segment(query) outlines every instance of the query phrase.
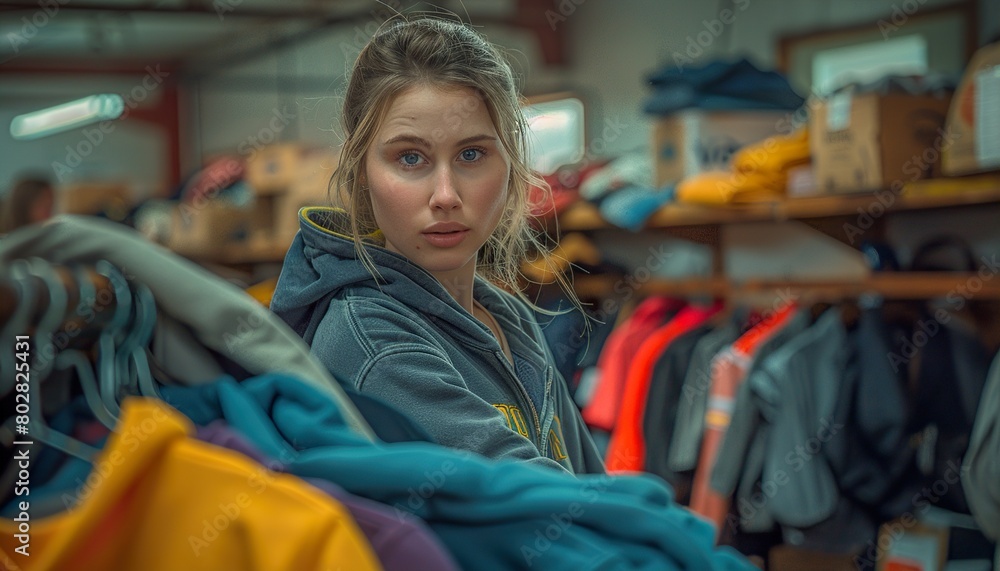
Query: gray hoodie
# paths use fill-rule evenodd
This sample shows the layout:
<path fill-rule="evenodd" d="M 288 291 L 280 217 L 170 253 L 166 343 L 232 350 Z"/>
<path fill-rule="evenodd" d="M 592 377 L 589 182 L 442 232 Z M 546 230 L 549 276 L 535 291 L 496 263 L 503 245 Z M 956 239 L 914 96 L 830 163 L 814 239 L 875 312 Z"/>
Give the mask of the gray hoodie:
<path fill-rule="evenodd" d="M 372 244 L 367 248 L 378 271 L 378 282 L 356 257 L 346 213 L 337 209 L 313 207 L 300 210 L 300 229 L 287 255 L 270 307 L 307 341 L 312 351 L 340 383 L 351 383 L 357 390 L 381 398 L 411 417 L 442 445 L 471 451 L 493 459 L 516 459 L 577 473 L 604 472 L 603 464 L 538 327 L 525 304 L 479 277 L 474 285 L 474 298 L 491 312 L 504 331 L 514 362 L 513 367 L 489 329 L 459 305 L 432 275 L 402 256 Z"/>

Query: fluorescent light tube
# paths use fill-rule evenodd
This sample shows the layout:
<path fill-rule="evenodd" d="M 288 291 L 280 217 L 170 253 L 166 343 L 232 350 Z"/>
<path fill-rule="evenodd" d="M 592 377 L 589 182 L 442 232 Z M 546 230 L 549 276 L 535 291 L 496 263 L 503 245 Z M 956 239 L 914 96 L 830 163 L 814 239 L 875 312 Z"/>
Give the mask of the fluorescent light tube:
<path fill-rule="evenodd" d="M 86 97 L 49 108 L 17 116 L 11 121 L 10 132 L 15 140 L 31 140 L 95 123 L 118 118 L 124 112 L 124 99 L 118 94 L 100 94 Z"/>

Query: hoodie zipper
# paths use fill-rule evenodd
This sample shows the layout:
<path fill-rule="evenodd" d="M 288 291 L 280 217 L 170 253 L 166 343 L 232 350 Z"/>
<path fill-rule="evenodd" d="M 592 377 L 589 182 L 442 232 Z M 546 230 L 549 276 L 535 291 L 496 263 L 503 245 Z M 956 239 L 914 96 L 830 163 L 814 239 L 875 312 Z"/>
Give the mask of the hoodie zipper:
<path fill-rule="evenodd" d="M 545 452 L 544 439 L 541 434 L 542 428 L 539 415 L 535 406 L 516 374 L 511 363 L 507 359 L 503 351 L 494 351 L 494 355 L 501 364 L 501 366 L 513 380 L 513 384 L 530 410 L 535 421 L 536 433 L 536 445 L 540 447 L 540 451 L 544 456 Z"/>

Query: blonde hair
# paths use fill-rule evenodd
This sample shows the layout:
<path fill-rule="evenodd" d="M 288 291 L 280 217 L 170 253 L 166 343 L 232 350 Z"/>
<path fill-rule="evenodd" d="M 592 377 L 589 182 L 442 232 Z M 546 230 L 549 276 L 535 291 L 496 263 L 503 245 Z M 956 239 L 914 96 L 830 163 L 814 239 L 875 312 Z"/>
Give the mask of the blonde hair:
<path fill-rule="evenodd" d="M 353 67 L 344 98 L 341 120 L 345 139 L 338 166 L 331 183 L 349 214 L 352 235 L 359 260 L 375 275 L 376 270 L 363 242 L 380 237 L 364 175 L 365 156 L 392 101 L 406 89 L 419 85 L 471 88 L 485 104 L 511 165 L 506 204 L 497 227 L 480 250 L 476 268 L 479 275 L 513 292 L 537 309 L 523 294 L 519 283 L 520 265 L 532 250 L 547 258 L 549 253 L 530 224 L 529 188 L 534 185 L 550 193 L 549 186 L 527 165 L 528 131 L 511 67 L 499 51 L 474 30 L 460 23 L 424 16 L 413 18 L 397 16 L 378 31 L 361 51 Z M 580 304 L 566 278 L 560 275 L 556 278 L 569 299 L 580 309 Z"/>

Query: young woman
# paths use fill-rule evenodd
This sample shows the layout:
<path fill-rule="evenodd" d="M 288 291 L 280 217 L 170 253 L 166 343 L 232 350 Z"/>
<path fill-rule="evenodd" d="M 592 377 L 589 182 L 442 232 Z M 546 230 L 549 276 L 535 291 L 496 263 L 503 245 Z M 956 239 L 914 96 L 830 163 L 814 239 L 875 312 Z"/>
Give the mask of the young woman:
<path fill-rule="evenodd" d="M 603 472 L 603 464 L 526 303 L 490 282 L 494 281 L 516 292 L 518 266 L 533 238 L 527 223 L 527 193 L 534 178 L 525 159 L 526 128 L 511 70 L 497 49 L 468 27 L 443 20 L 423 18 L 389 23 L 373 37 L 357 58 L 347 87 L 342 114 L 345 142 L 333 184 L 347 209 L 309 208 L 300 211 L 301 229 L 286 258 L 271 307 L 298 331 L 337 379 L 392 404 L 425 428 L 440 444 L 497 459 L 516 459 L 573 473 Z"/>

